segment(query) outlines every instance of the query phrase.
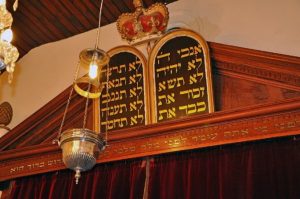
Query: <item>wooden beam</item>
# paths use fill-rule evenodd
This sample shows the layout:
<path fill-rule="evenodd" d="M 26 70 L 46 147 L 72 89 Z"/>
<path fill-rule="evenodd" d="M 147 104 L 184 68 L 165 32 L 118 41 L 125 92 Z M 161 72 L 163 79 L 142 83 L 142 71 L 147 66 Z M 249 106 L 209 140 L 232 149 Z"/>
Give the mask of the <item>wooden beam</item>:
<path fill-rule="evenodd" d="M 101 163 L 106 162 L 173 152 L 220 145 L 271 138 L 275 137 L 296 135 L 300 134 L 300 99 L 294 99 L 281 102 L 255 106 L 238 110 L 224 111 L 204 115 L 189 117 L 189 118 L 136 128 L 120 130 L 109 136 L 108 146 L 102 154 L 98 157 L 97 163 Z M 42 173 L 57 170 L 66 169 L 62 161 L 61 152 L 58 146 L 51 144 L 43 144 L 6 151 L 0 152 L 0 181 L 3 181 L 19 177 Z"/>

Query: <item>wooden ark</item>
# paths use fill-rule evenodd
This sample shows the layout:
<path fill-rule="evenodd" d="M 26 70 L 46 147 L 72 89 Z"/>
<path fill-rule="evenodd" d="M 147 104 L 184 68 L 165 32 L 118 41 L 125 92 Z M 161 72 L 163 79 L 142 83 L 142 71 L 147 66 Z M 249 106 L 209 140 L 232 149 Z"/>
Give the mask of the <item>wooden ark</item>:
<path fill-rule="evenodd" d="M 214 112 L 190 116 L 158 123 L 116 130 L 108 134 L 109 147 L 98 157 L 98 163 L 152 155 L 219 145 L 285 136 L 290 136 L 300 134 L 300 58 L 258 51 L 209 42 L 214 100 Z M 67 89 L 30 117 L 16 127 L 10 132 L 0 139 L 0 181 L 12 179 L 23 176 L 58 170 L 65 169 L 61 159 L 61 152 L 58 146 L 51 142 L 56 136 L 70 89 Z M 85 101 L 74 94 L 66 121 L 66 128 L 79 126 L 83 113 Z M 93 127 L 92 114 L 88 118 L 88 127 Z M 90 106 L 91 111 L 94 106 Z"/>

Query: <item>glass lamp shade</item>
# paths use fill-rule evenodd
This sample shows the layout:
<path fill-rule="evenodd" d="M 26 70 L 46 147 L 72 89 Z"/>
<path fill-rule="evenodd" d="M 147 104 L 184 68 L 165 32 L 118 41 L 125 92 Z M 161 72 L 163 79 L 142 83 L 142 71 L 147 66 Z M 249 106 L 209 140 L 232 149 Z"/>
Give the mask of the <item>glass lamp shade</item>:
<path fill-rule="evenodd" d="M 79 180 L 81 171 L 85 171 L 90 169 L 96 164 L 96 160 L 99 152 L 103 150 L 105 144 L 103 138 L 99 136 L 99 134 L 87 129 L 70 129 L 63 132 L 60 137 L 59 142 L 60 146 L 62 150 L 62 155 L 63 161 L 67 168 L 75 171 L 76 173 L 75 175 L 76 183 L 77 185 Z"/>
<path fill-rule="evenodd" d="M 80 65 L 79 74 L 80 74 L 82 69 L 84 71 L 89 70 L 88 76 L 84 76 L 75 80 L 74 88 L 76 92 L 80 95 L 84 97 L 93 99 L 101 97 L 100 96 L 101 92 L 103 88 L 102 82 L 104 82 L 104 77 L 101 76 L 103 69 L 108 63 L 110 59 L 107 53 L 104 51 L 100 49 L 96 48 L 95 49 L 89 48 L 90 49 L 85 49 L 80 53 L 79 57 L 80 61 Z M 91 89 L 86 90 L 87 86 L 85 86 L 90 84 L 93 88 Z"/>

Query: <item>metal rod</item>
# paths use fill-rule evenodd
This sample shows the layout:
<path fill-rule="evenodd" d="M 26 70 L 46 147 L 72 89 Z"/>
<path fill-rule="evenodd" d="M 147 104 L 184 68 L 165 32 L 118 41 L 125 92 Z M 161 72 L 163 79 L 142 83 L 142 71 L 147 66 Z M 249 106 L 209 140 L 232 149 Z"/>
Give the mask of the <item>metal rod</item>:
<path fill-rule="evenodd" d="M 87 114 L 88 107 L 89 101 L 89 97 L 91 86 L 91 81 L 89 78 L 89 81 L 87 93 L 87 97 L 85 105 L 84 117 L 83 124 L 83 128 L 84 130 L 86 126 Z"/>
<path fill-rule="evenodd" d="M 100 30 L 101 25 L 102 11 L 103 4 L 104 0 L 101 0 L 99 11 L 99 14 L 98 18 L 99 16 L 98 23 L 97 35 L 96 38 L 95 49 L 97 49 L 99 44 Z"/>
<path fill-rule="evenodd" d="M 64 125 L 67 113 L 70 103 L 74 89 L 74 86 L 76 82 L 77 77 L 78 79 L 78 75 L 80 64 L 80 59 L 77 64 L 76 72 L 75 72 L 72 86 L 68 99 L 65 110 L 64 111 L 64 112 L 61 124 L 59 130 L 58 134 L 57 139 L 58 140 L 62 132 L 62 129 Z"/>

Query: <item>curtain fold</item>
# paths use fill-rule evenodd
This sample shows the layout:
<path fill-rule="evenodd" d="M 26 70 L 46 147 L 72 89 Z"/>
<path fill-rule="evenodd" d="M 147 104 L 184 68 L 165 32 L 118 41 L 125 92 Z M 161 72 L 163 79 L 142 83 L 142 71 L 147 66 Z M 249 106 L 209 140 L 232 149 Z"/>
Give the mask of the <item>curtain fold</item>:
<path fill-rule="evenodd" d="M 118 199 L 130 198 L 131 199 L 142 198 L 143 194 L 145 177 L 145 163 L 141 160 L 125 161 L 95 166 L 91 171 L 83 172 L 78 185 L 75 184 L 74 177 L 74 172 L 67 170 L 22 178 L 16 180 L 11 191 L 10 198 L 35 199 L 41 199 L 50 198 L 56 199 L 63 198 L 65 199 L 70 198 L 95 198 Z"/>
<path fill-rule="evenodd" d="M 300 141 L 288 138 L 274 140 L 240 144 L 197 150 L 155 157 L 150 167 L 149 192 L 149 199 L 191 199 L 197 198 L 206 199 L 255 199 L 259 198 L 300 199 Z"/>

